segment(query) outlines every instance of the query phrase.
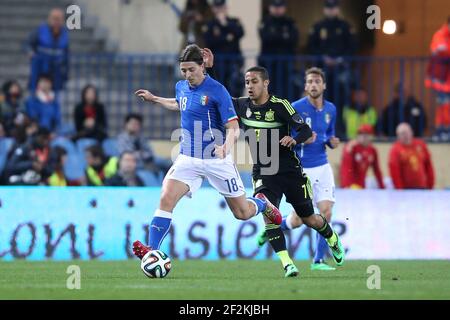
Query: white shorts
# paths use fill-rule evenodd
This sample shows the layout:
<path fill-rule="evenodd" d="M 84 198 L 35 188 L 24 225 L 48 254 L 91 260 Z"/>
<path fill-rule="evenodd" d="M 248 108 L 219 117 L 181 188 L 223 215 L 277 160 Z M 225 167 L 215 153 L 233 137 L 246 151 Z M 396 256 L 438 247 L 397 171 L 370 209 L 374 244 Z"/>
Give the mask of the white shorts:
<path fill-rule="evenodd" d="M 328 162 L 327 164 L 321 166 L 310 168 L 303 168 L 303 170 L 307 175 L 310 180 L 312 186 L 313 192 L 313 202 L 315 206 L 319 202 L 327 200 L 330 201 L 335 202 L 335 187 L 334 178 L 331 166 Z"/>
<path fill-rule="evenodd" d="M 210 184 L 214 188 L 225 197 L 237 197 L 245 194 L 244 186 L 238 171 L 234 163 L 231 155 L 229 155 L 224 159 L 200 159 L 180 154 L 177 158 L 164 179 L 172 179 L 180 181 L 188 185 L 189 189 L 187 196 L 191 197 L 194 192 L 199 189 L 204 179 L 206 178 Z"/>

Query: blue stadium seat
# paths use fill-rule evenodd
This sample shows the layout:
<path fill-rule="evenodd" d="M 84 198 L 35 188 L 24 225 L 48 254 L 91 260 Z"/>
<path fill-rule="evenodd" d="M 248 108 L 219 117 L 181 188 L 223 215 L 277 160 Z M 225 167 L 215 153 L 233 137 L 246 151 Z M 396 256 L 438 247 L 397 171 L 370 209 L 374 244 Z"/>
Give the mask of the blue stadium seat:
<path fill-rule="evenodd" d="M 117 139 L 113 138 L 108 138 L 104 140 L 102 144 L 102 147 L 104 151 L 107 156 L 117 156 L 118 158 L 119 154 L 120 156 L 118 148 Z"/>
<path fill-rule="evenodd" d="M 69 180 L 76 180 L 81 178 L 84 176 L 85 162 L 84 157 L 80 160 L 80 155 L 77 153 L 72 153 L 74 154 L 69 154 L 66 162 L 64 168 L 64 172 L 66 176 Z"/>
<path fill-rule="evenodd" d="M 80 162 L 82 167 L 85 168 L 87 164 L 86 162 L 85 155 L 85 151 L 88 147 L 99 144 L 98 143 L 98 141 L 94 139 L 88 138 L 81 138 L 83 139 L 78 139 L 76 144 L 77 146 L 77 148 L 78 158 Z"/>
<path fill-rule="evenodd" d="M 84 153 L 87 148 L 94 145 L 98 144 L 98 141 L 94 139 L 88 138 L 81 138 L 83 139 L 78 139 L 76 144 L 79 154 L 83 155 L 84 158 Z"/>
<path fill-rule="evenodd" d="M 64 148 L 68 154 L 69 155 L 76 154 L 77 152 L 77 150 L 74 144 L 71 140 L 64 137 L 58 137 L 53 140 L 52 140 L 50 144 L 52 148 L 56 146 L 58 146 Z"/>
<path fill-rule="evenodd" d="M 1 174 L 6 164 L 8 152 L 10 151 L 14 143 L 14 139 L 12 138 L 0 138 L 0 174 Z"/>
<path fill-rule="evenodd" d="M 147 186 L 161 186 L 161 182 L 159 180 L 155 175 L 153 172 L 146 170 L 139 170 L 137 173 L 138 175 L 143 181 L 146 187 Z"/>
<path fill-rule="evenodd" d="M 74 135 L 76 132 L 74 125 L 71 123 L 69 123 L 63 122 L 59 128 L 58 127 L 57 134 L 60 136 L 68 137 Z"/>

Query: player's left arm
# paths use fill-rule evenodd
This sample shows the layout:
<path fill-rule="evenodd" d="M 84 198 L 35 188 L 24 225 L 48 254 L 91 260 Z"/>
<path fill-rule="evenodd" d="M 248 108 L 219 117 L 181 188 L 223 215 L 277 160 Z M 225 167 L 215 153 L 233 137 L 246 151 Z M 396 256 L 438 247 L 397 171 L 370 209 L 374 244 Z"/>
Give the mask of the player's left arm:
<path fill-rule="evenodd" d="M 230 152 L 233 148 L 240 135 L 239 122 L 238 124 L 237 118 L 226 123 L 225 127 L 226 129 L 226 137 L 225 141 L 223 145 L 215 145 L 215 154 L 218 158 L 222 159 L 226 157 Z"/>
<path fill-rule="evenodd" d="M 287 147 L 292 147 L 298 144 L 304 143 L 310 139 L 313 135 L 311 128 L 306 124 L 301 116 L 297 113 L 293 107 L 287 100 L 283 100 L 282 104 L 279 109 L 278 113 L 282 119 L 288 123 L 295 131 L 297 134 L 293 137 L 289 135 L 284 137 L 280 140 L 280 144 Z"/>
<path fill-rule="evenodd" d="M 327 139 L 326 144 L 329 148 L 333 149 L 337 148 L 340 142 L 339 138 L 335 136 L 336 114 L 336 109 L 334 108 L 332 112 L 330 122 L 327 129 L 326 133 Z"/>
<path fill-rule="evenodd" d="M 238 119 L 231 96 L 225 88 L 226 87 L 221 86 L 221 88 L 216 92 L 215 97 L 218 111 L 222 120 L 222 124 L 225 126 L 226 132 L 226 137 L 225 141 L 223 145 L 215 145 L 215 154 L 220 158 L 225 158 L 230 152 L 233 148 L 240 134 Z"/>

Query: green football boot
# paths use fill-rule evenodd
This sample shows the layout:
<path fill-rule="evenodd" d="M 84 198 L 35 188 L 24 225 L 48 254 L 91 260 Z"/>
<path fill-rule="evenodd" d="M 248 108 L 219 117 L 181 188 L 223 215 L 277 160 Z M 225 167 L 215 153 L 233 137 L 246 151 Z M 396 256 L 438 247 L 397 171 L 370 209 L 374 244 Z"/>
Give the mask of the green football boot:
<path fill-rule="evenodd" d="M 262 247 L 268 240 L 268 236 L 266 230 L 262 231 L 257 237 L 257 241 L 258 247 Z"/>
<path fill-rule="evenodd" d="M 333 258 L 337 266 L 339 266 L 343 265 L 345 257 L 345 250 L 343 246 L 337 233 L 335 231 L 334 233 L 336 237 L 336 240 L 332 243 L 328 242 L 331 240 L 327 239 L 326 240 L 331 250 L 331 251 Z"/>
<path fill-rule="evenodd" d="M 325 261 L 321 260 L 320 261 L 316 263 L 312 263 L 310 267 L 312 271 L 333 271 L 337 269 L 333 267 L 332 267 L 325 263 Z"/>
<path fill-rule="evenodd" d="M 295 277 L 299 275 L 299 271 L 295 265 L 293 264 L 289 264 L 284 267 L 285 271 L 285 277 Z"/>

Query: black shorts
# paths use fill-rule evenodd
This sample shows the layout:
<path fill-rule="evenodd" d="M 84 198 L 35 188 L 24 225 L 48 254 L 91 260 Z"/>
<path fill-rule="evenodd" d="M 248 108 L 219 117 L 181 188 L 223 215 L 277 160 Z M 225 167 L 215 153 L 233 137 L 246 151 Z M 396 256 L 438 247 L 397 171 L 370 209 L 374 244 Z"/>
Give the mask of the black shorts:
<path fill-rule="evenodd" d="M 263 193 L 274 206 L 279 207 L 283 194 L 286 198 L 286 201 L 292 205 L 297 214 L 301 217 L 308 217 L 315 213 L 314 212 L 312 201 L 313 197 L 311 184 L 305 173 L 300 170 L 293 172 L 289 172 L 268 176 L 253 176 L 254 194 Z"/>

